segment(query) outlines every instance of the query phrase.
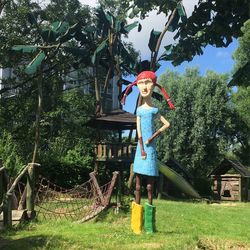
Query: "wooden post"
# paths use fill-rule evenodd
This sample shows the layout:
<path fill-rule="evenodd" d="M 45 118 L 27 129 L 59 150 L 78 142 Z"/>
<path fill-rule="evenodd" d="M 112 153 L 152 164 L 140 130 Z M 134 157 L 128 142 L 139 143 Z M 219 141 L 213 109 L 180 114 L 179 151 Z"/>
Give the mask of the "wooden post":
<path fill-rule="evenodd" d="M 250 200 L 249 193 L 249 188 L 250 190 L 249 185 L 249 177 L 246 177 L 246 183 L 245 181 L 246 189 L 246 199 L 245 200 L 246 202 Z"/>
<path fill-rule="evenodd" d="M 5 191 L 4 184 L 4 168 L 3 166 L 2 168 L 0 164 L 0 205 L 2 203 Z"/>
<path fill-rule="evenodd" d="M 130 168 L 130 174 L 128 182 L 128 188 L 131 190 L 133 183 L 134 174 L 133 169 L 133 163 L 131 163 Z"/>
<path fill-rule="evenodd" d="M 239 200 L 241 203 L 242 199 L 242 178 L 240 175 L 239 180 Z"/>
<path fill-rule="evenodd" d="M 34 218 L 36 213 L 35 212 L 35 206 L 34 201 L 35 203 L 35 196 L 34 198 L 35 192 L 35 165 L 38 165 L 34 163 L 30 163 L 28 164 L 27 179 L 27 186 L 26 201 L 27 215 L 29 219 L 33 219 Z"/>
<path fill-rule="evenodd" d="M 118 171 L 114 171 L 116 172 L 113 172 L 113 175 L 110 186 L 108 190 L 108 192 L 106 196 L 105 204 L 106 206 L 109 205 L 112 193 L 114 187 L 118 176 L 119 176 L 119 172 Z"/>
<path fill-rule="evenodd" d="M 157 199 L 161 199 L 162 197 L 163 187 L 164 179 L 163 174 L 160 173 L 159 175 L 158 186 L 158 192 Z"/>
<path fill-rule="evenodd" d="M 100 188 L 97 180 L 95 174 L 95 172 L 92 172 L 88 175 L 90 175 L 90 177 L 92 180 L 97 193 L 99 195 L 101 202 L 102 205 L 105 206 L 105 200 L 103 196 L 102 192 Z"/>
<path fill-rule="evenodd" d="M 122 192 L 121 187 L 122 189 L 121 177 L 119 173 L 117 177 L 118 178 L 117 181 L 117 193 L 116 198 L 117 204 L 116 213 L 120 212 L 119 211 L 120 206 L 121 208 L 122 198 Z"/>
<path fill-rule="evenodd" d="M 4 227 L 10 228 L 11 226 L 12 228 L 12 194 L 8 193 L 7 193 L 5 197 L 6 197 L 6 199 L 4 203 L 3 212 L 3 223 Z"/>

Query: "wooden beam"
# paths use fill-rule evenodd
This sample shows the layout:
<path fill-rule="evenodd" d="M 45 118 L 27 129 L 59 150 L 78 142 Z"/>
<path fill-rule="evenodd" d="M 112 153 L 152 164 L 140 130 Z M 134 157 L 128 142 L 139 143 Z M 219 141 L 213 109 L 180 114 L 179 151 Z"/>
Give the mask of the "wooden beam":
<path fill-rule="evenodd" d="M 96 173 L 97 172 L 92 172 L 89 174 L 91 179 L 92 179 L 93 183 L 98 195 L 99 196 L 101 200 L 101 203 L 104 207 L 105 205 L 105 200 L 103 196 L 102 192 L 100 188 L 97 180 L 95 175 Z"/>

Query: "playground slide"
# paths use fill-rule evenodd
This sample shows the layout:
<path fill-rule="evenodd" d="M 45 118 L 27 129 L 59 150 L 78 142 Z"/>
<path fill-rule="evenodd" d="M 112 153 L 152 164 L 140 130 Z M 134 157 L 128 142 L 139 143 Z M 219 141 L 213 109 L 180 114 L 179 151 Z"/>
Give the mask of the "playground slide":
<path fill-rule="evenodd" d="M 162 162 L 158 161 L 157 164 L 160 172 L 164 175 L 171 181 L 182 191 L 186 194 L 192 197 L 197 198 L 201 198 L 197 191 L 180 175 L 173 170 Z"/>

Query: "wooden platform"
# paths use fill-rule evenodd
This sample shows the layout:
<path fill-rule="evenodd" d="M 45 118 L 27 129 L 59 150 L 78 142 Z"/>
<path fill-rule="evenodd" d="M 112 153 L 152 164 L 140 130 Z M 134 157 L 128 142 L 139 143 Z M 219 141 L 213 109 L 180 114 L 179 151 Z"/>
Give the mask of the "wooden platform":
<path fill-rule="evenodd" d="M 19 224 L 21 222 L 26 220 L 27 218 L 27 211 L 25 210 L 12 210 L 12 226 Z M 0 216 L 0 229 L 4 228 L 3 227 L 3 213 L 1 213 Z"/>

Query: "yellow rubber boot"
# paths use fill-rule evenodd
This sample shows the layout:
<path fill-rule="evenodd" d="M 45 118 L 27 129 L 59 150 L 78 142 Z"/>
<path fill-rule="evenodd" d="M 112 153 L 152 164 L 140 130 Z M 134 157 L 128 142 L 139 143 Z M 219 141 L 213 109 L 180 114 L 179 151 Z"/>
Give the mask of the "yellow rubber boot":
<path fill-rule="evenodd" d="M 131 225 L 132 231 L 136 234 L 140 234 L 142 232 L 143 218 L 143 206 L 136 203 L 137 202 L 132 202 L 132 208 L 131 221 Z"/>

